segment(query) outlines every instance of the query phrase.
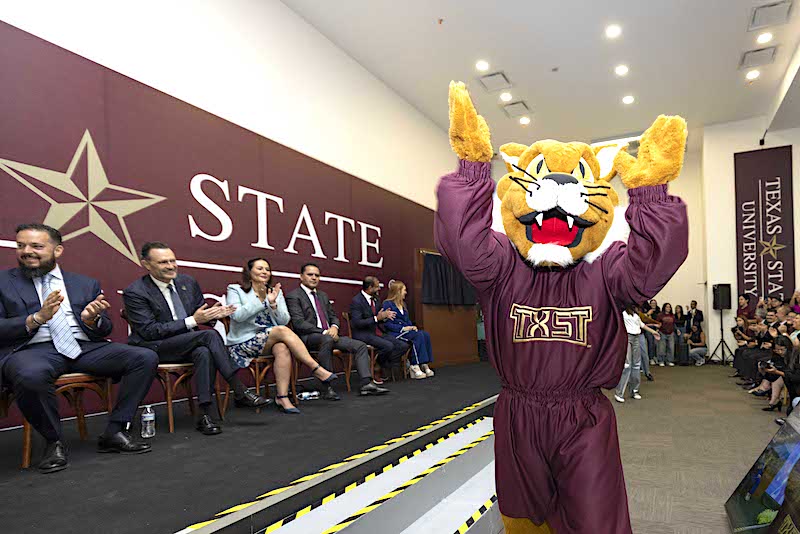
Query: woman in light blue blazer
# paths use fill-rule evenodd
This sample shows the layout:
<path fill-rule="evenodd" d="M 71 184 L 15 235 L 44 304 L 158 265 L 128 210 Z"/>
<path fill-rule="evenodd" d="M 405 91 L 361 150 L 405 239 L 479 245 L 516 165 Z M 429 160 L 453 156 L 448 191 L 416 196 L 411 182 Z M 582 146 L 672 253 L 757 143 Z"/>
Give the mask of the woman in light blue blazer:
<path fill-rule="evenodd" d="M 273 285 L 271 269 L 268 261 L 263 258 L 253 258 L 245 264 L 242 274 L 242 284 L 230 284 L 227 289 L 226 303 L 237 308 L 230 317 L 230 327 L 225 341 L 234 363 L 241 368 L 247 367 L 253 358 L 271 353 L 274 358 L 273 368 L 276 379 L 276 405 L 281 412 L 292 414 L 301 413 L 289 400 L 289 384 L 291 373 L 292 357 L 312 369 L 312 374 L 326 384 L 333 382 L 337 376 L 322 367 L 313 359 L 300 339 L 287 325 L 291 320 L 279 282 Z"/>
<path fill-rule="evenodd" d="M 386 321 L 384 325 L 388 333 L 394 337 L 412 343 L 412 354 L 410 358 L 410 376 L 415 379 L 422 379 L 434 376 L 434 372 L 430 369 L 429 364 L 432 360 L 432 347 L 429 333 L 419 329 L 411 322 L 409 312 L 405 303 L 407 292 L 406 285 L 402 281 L 392 280 L 389 284 L 389 294 L 382 307 L 395 312 L 395 318 Z"/>

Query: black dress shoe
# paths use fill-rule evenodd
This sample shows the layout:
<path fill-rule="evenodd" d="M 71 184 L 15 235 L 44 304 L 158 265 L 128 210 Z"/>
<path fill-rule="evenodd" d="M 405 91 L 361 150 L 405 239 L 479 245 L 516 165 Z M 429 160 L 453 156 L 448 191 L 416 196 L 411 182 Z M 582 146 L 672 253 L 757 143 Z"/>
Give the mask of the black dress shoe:
<path fill-rule="evenodd" d="M 652 374 L 647 373 L 645 375 L 648 381 L 654 381 Z"/>
<path fill-rule="evenodd" d="M 763 411 L 773 411 L 777 408 L 778 412 L 781 412 L 782 405 L 782 401 L 779 400 L 777 404 L 769 404 L 768 407 L 762 408 Z"/>
<path fill-rule="evenodd" d="M 248 390 L 241 398 L 236 398 L 234 402 L 236 407 L 241 407 L 258 408 L 266 406 L 272 403 L 272 399 L 268 399 L 260 396 Z"/>
<path fill-rule="evenodd" d="M 65 469 L 68 465 L 66 450 L 62 442 L 60 441 L 47 443 L 43 458 L 37 467 L 38 471 L 45 474 L 59 471 Z"/>
<path fill-rule="evenodd" d="M 146 453 L 151 451 L 151 445 L 148 443 L 134 441 L 129 432 L 121 431 L 109 436 L 101 435 L 98 440 L 98 452 L 105 453 L 139 454 Z"/>
<path fill-rule="evenodd" d="M 205 435 L 216 435 L 222 433 L 222 429 L 219 424 L 213 421 L 209 415 L 202 415 L 196 424 L 196 429 L 200 432 Z"/>
<path fill-rule="evenodd" d="M 378 386 L 374 382 L 370 382 L 360 388 L 360 392 L 359 392 L 361 396 L 378 395 L 383 395 L 389 393 L 388 389 Z"/>
<path fill-rule="evenodd" d="M 322 394 L 322 399 L 330 401 L 337 401 L 341 400 L 340 396 L 335 391 L 332 386 L 328 386 L 326 391 Z"/>

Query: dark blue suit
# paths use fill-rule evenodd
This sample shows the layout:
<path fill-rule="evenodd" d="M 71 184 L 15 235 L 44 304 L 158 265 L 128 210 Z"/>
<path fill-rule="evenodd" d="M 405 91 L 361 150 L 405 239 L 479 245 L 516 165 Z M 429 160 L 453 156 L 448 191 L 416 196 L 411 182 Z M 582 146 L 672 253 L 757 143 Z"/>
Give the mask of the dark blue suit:
<path fill-rule="evenodd" d="M 211 403 L 214 381 L 217 371 L 229 382 L 238 370 L 234 365 L 220 335 L 213 329 L 188 330 L 183 319 L 174 320 L 169 305 L 160 289 L 148 274 L 130 284 L 123 292 L 123 297 L 128 321 L 131 327 L 130 344 L 149 348 L 157 352 L 161 363 L 192 362 L 195 366 L 195 379 L 197 386 L 198 403 L 202 405 Z M 178 274 L 173 282 L 186 313 L 190 316 L 206 302 L 198 282 L 190 275 Z"/>
<path fill-rule="evenodd" d="M 382 367 L 393 367 L 399 365 L 402 357 L 410 346 L 405 342 L 395 338 L 394 336 L 386 335 L 381 331 L 380 335 L 376 332 L 377 328 L 380 332 L 380 324 L 375 321 L 375 316 L 380 308 L 377 302 L 373 300 L 375 311 L 373 311 L 373 306 L 368 303 L 363 294 L 359 292 L 353 299 L 350 306 L 352 337 L 374 347 L 377 352 L 377 358 Z"/>
<path fill-rule="evenodd" d="M 60 440 L 61 426 L 53 382 L 62 374 L 77 372 L 122 379 L 117 405 L 110 415 L 110 421 L 123 424 L 131 422 L 141 401 L 148 391 L 155 375 L 157 360 L 156 353 L 146 349 L 110 342 L 105 339 L 112 331 L 112 323 L 104 311 L 93 330 L 79 320 L 82 310 L 102 292 L 96 280 L 77 274 L 62 271 L 64 283 L 74 317 L 90 341 L 79 341 L 83 354 L 73 360 L 58 353 L 52 342 L 29 344 L 35 333 L 26 331 L 26 317 L 42 309 L 33 281 L 16 268 L 0 272 L 0 386 L 12 387 L 19 408 L 33 427 L 49 441 Z"/>
<path fill-rule="evenodd" d="M 385 326 L 387 333 L 399 339 L 412 343 L 413 353 L 409 359 L 412 365 L 418 365 L 427 364 L 432 362 L 432 347 L 429 333 L 422 330 L 410 330 L 402 331 L 406 327 L 414 326 L 410 319 L 408 308 L 404 306 L 402 313 L 393 301 L 388 300 L 383 302 L 383 308 L 397 313 L 395 319 L 387 320 Z"/>

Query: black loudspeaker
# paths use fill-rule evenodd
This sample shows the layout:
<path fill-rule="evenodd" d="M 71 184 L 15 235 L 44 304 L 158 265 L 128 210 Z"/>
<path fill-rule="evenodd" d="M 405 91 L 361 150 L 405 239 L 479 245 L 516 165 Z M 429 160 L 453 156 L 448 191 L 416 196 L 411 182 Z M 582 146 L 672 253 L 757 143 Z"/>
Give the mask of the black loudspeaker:
<path fill-rule="evenodd" d="M 718 284 L 713 286 L 713 310 L 726 310 L 731 309 L 731 284 Z"/>

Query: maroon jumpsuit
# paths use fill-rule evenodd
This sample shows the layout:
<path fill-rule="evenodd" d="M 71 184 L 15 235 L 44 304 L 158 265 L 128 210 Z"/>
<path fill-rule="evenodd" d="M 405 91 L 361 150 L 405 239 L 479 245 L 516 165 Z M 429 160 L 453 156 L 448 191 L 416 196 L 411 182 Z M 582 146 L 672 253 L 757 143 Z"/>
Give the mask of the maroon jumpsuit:
<path fill-rule="evenodd" d="M 593 263 L 582 261 L 567 269 L 532 268 L 513 247 L 508 237 L 491 230 L 494 183 L 490 176 L 490 163 L 460 161 L 458 172 L 444 176 L 437 189 L 438 207 L 435 222 L 436 242 L 440 251 L 476 288 L 484 313 L 487 343 L 491 361 L 503 385 L 494 412 L 497 495 L 501 513 L 509 518 L 529 518 L 537 524 L 547 521 L 558 533 L 629 534 L 631 530 L 614 410 L 599 388 L 615 388 L 624 366 L 626 334 L 620 310 L 628 303 L 649 300 L 667 283 L 688 255 L 688 227 L 686 206 L 679 198 L 667 195 L 667 185 L 629 189 L 630 204 L 625 215 L 631 229 L 628 243 L 615 242 Z"/>

